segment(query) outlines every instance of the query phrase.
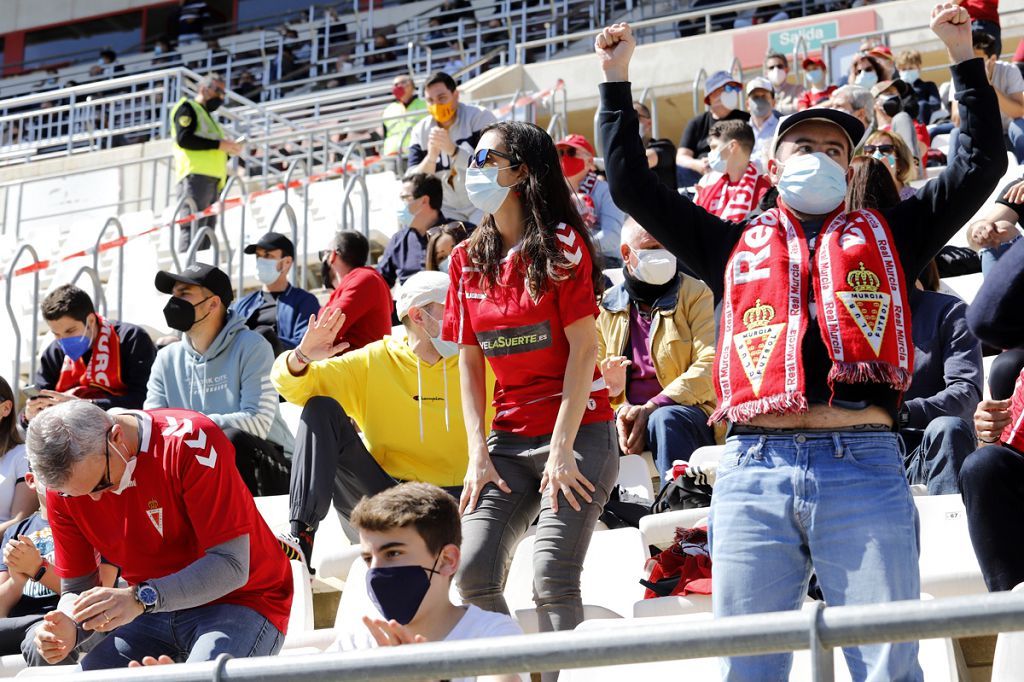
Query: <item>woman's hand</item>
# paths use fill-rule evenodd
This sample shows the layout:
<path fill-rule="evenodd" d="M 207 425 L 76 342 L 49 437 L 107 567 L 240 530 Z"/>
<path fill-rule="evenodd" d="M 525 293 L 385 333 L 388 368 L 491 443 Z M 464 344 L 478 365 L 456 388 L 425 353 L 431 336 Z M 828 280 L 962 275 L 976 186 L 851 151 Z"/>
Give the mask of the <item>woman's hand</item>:
<path fill-rule="evenodd" d="M 539 490 L 543 494 L 547 488 L 551 488 L 550 492 L 551 506 L 553 512 L 558 513 L 558 492 L 561 491 L 569 505 L 576 511 L 581 511 L 581 506 L 575 497 L 577 493 L 587 504 L 592 502 L 591 492 L 595 491 L 595 486 L 579 471 L 575 458 L 575 453 L 570 450 L 563 454 L 552 448 L 545 466 Z"/>
<path fill-rule="evenodd" d="M 470 455 L 469 461 L 459 505 L 461 515 L 471 512 L 475 509 L 480 496 L 487 484 L 493 484 L 506 493 L 512 493 L 511 489 L 498 473 L 486 448 L 482 447 L 474 454 Z"/>

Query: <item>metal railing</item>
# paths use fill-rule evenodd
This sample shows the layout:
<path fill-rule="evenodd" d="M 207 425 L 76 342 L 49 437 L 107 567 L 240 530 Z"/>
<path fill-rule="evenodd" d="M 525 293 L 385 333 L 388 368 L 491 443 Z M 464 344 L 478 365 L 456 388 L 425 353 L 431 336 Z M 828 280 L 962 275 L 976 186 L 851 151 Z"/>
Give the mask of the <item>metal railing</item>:
<path fill-rule="evenodd" d="M 281 682 L 299 679 L 322 682 L 358 679 L 365 682 L 456 678 L 466 676 L 546 671 L 663 661 L 810 650 L 812 679 L 817 682 L 834 679 L 834 651 L 836 647 L 937 638 L 977 636 L 1024 629 L 1024 594 L 1002 593 L 931 601 L 913 601 L 859 606 L 825 607 L 819 603 L 815 609 L 717 619 L 713 621 L 644 623 L 644 619 L 632 619 L 626 627 L 437 643 L 315 655 L 232 660 L 225 657 L 205 663 L 123 671 L 100 671 L 84 673 L 75 678 L 83 682 L 106 682 L 114 680 L 158 680 L 162 682 L 199 682 L 207 680 Z"/>

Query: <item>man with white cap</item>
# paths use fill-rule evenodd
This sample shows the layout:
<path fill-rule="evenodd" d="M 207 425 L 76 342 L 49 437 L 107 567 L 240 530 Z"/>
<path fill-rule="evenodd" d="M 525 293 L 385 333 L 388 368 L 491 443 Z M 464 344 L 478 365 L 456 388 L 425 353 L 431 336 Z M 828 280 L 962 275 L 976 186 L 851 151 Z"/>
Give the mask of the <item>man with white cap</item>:
<path fill-rule="evenodd" d="M 717 121 L 737 119 L 747 122 L 750 114 L 739 110 L 740 98 L 742 91 L 742 84 L 725 71 L 717 71 L 706 79 L 704 104 L 708 105 L 708 110 L 697 115 L 689 121 L 682 135 L 677 153 L 676 162 L 679 169 L 678 180 L 679 187 L 691 187 L 709 170 L 706 157 L 711 150 L 707 139 L 712 125 Z"/>
<path fill-rule="evenodd" d="M 293 557 L 309 562 L 316 528 L 332 504 L 345 519 L 363 496 L 371 496 L 402 481 L 419 481 L 434 484 L 459 497 L 468 462 L 466 434 L 462 418 L 457 345 L 439 339 L 449 281 L 446 273 L 425 270 L 407 279 L 397 299 L 397 314 L 405 330 L 339 356 L 346 343 L 334 343 L 345 317 L 338 309 L 311 318 L 306 333 L 296 349 L 278 357 L 270 374 L 274 386 L 287 401 L 304 406 L 297 431 L 290 486 L 290 534 L 280 538 Z"/>
<path fill-rule="evenodd" d="M 905 476 L 896 416 L 914 367 L 907 287 L 988 196 L 1006 169 L 995 93 L 971 47 L 970 20 L 963 8 L 951 2 L 933 8 L 930 26 L 947 47 L 957 99 L 965 112 L 960 134 L 969 139 L 943 172 L 907 200 L 886 211 L 846 211 L 844 204 L 851 156 L 863 133 L 863 123 L 842 111 L 822 108 L 806 109 L 781 120 L 769 150 L 768 175 L 778 191 L 778 206 L 740 223 L 727 223 L 655 183 L 639 139 L 627 69 L 636 42 L 628 25 L 618 23 L 600 32 L 595 45 L 604 73 L 599 111 L 607 174 L 614 201 L 723 298 L 715 376 L 718 405 L 711 421 L 731 421 L 712 500 L 709 531 L 715 574 L 713 609 L 716 617 L 800 609 L 813 571 L 829 606 L 883 603 L 920 598 L 918 520 Z M 851 646 L 844 651 L 853 679 L 922 680 L 917 642 Z M 722 680 L 788 679 L 792 656 L 787 653 L 722 659 Z"/>
<path fill-rule="evenodd" d="M 764 173 L 766 162 L 764 151 L 774 135 L 778 125 L 780 116 L 776 109 L 775 90 L 770 80 L 761 75 L 750 80 L 746 86 L 747 108 L 750 113 L 749 123 L 754 132 L 755 138 L 751 159 L 760 172 Z"/>

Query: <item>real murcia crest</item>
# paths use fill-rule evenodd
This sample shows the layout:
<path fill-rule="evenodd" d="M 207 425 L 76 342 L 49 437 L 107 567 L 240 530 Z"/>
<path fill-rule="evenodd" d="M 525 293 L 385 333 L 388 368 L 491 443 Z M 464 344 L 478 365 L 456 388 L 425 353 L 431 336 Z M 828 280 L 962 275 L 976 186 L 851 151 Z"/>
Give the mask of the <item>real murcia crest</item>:
<path fill-rule="evenodd" d="M 149 519 L 162 538 L 164 534 L 163 527 L 163 509 L 159 505 L 158 501 L 154 499 L 148 502 L 147 507 L 146 514 Z"/>
<path fill-rule="evenodd" d="M 776 314 L 772 305 L 762 304 L 758 298 L 753 306 L 745 311 L 742 317 L 746 330 L 733 335 L 738 357 L 755 395 L 759 397 L 759 392 L 770 357 L 777 344 L 786 323 L 771 323 Z"/>
<path fill-rule="evenodd" d="M 857 326 L 862 332 L 877 357 L 880 352 L 888 322 L 891 306 L 891 295 L 878 291 L 880 280 L 876 274 L 869 270 L 860 261 L 858 269 L 849 272 L 846 279 L 847 283 L 854 290 L 836 292 L 836 296 L 850 314 Z"/>

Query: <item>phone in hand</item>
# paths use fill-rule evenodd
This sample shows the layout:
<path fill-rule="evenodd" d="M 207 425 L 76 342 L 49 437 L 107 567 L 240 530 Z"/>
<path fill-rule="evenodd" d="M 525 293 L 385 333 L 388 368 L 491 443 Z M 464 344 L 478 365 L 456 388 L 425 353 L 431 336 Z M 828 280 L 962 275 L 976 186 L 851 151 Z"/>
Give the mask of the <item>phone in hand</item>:
<path fill-rule="evenodd" d="M 28 385 L 22 388 L 22 393 L 29 399 L 33 399 L 39 397 L 41 394 L 41 389 L 34 385 Z"/>

